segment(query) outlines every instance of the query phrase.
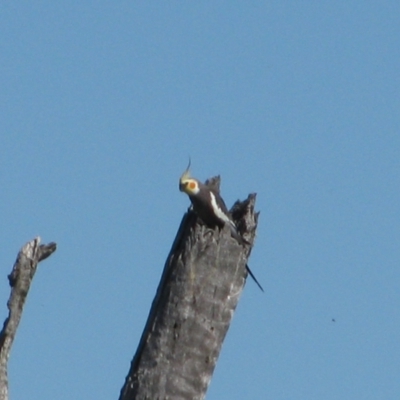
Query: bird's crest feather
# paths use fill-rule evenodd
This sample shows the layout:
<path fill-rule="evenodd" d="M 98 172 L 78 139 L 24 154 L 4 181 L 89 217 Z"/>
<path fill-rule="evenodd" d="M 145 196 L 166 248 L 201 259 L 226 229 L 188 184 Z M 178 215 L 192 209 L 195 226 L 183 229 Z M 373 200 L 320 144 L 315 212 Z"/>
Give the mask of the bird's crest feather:
<path fill-rule="evenodd" d="M 187 167 L 183 174 L 182 175 L 180 179 L 180 182 L 183 182 L 190 178 L 190 170 L 191 160 L 189 157 L 189 162 Z"/>

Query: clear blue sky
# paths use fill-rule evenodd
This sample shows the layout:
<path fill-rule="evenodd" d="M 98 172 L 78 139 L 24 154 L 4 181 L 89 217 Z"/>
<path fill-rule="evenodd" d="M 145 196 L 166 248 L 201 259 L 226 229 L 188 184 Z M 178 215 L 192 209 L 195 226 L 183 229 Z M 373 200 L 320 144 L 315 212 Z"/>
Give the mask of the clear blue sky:
<path fill-rule="evenodd" d="M 222 193 L 228 205 L 257 191 L 257 207 L 261 212 L 257 240 L 249 264 L 267 292 L 263 295 L 249 279 L 226 339 L 208 393 L 208 400 L 265 399 L 292 400 L 396 400 L 400 398 L 400 250 L 399 197 L 400 153 L 400 5 L 399 1 L 265 2 L 206 1 L 202 2 L 67 1 L 7 2 L 0 4 L 0 117 L 1 253 L 0 314 L 5 318 L 9 291 L 7 279 L 20 246 L 40 234 L 44 242 L 57 241 L 59 250 L 41 265 L 34 280 L 10 359 L 9 375 L 11 400 L 117 399 L 137 345 L 169 250 L 189 200 L 178 191 L 178 179 L 191 156 L 193 174 L 200 179 L 222 174 Z"/>

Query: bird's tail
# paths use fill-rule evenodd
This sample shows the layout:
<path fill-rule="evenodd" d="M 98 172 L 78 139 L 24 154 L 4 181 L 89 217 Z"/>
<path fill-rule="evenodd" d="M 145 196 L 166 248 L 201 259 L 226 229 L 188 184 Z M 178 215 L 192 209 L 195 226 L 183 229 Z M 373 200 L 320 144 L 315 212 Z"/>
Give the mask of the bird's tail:
<path fill-rule="evenodd" d="M 264 291 L 264 289 L 263 288 L 256 278 L 247 264 L 246 265 L 246 269 L 248 273 L 251 277 L 261 290 L 263 293 Z"/>

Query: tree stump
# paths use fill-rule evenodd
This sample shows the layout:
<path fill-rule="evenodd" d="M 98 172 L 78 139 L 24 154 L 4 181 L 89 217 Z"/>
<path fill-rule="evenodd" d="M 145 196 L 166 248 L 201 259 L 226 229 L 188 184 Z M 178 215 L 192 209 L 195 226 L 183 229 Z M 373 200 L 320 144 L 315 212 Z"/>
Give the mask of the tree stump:
<path fill-rule="evenodd" d="M 220 351 L 247 277 L 246 266 L 256 232 L 258 213 L 254 213 L 255 194 L 251 194 L 245 201 L 235 203 L 231 210 L 232 216 L 248 245 L 243 246 L 231 237 L 230 229 L 226 227 L 220 231 L 210 229 L 203 225 L 194 212 L 190 210 L 185 214 L 166 262 L 159 286 L 149 314 L 147 322 L 120 396 L 120 400 L 203 399 L 210 382 Z M 219 186 L 219 176 L 207 183 Z"/>

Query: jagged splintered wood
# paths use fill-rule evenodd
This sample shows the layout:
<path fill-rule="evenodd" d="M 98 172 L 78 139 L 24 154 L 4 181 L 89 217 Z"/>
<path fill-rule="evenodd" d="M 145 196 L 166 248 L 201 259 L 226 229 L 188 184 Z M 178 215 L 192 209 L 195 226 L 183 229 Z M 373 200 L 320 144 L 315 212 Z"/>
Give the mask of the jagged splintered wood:
<path fill-rule="evenodd" d="M 11 293 L 7 305 L 9 310 L 9 314 L 5 321 L 2 329 L 0 333 L 0 400 L 8 400 L 8 388 L 7 365 L 10 352 L 13 341 L 22 315 L 23 308 L 32 280 L 37 269 L 38 263 L 51 255 L 56 249 L 56 243 L 50 243 L 47 245 L 40 245 L 40 238 L 38 237 L 23 246 L 18 255 L 12 270 L 8 277 L 11 288 Z"/>
<path fill-rule="evenodd" d="M 251 194 L 245 201 L 235 203 L 231 211 L 241 233 L 250 244 L 245 248 L 232 239 L 229 228 L 212 230 L 202 225 L 193 212 L 189 211 L 184 215 L 174 243 L 166 262 L 161 280 L 143 333 L 137 350 L 131 364 L 130 370 L 120 394 L 120 400 L 193 399 L 200 399 L 204 398 L 221 349 L 222 343 L 229 327 L 246 279 L 246 265 L 254 239 L 259 214 L 254 212 L 255 194 Z M 219 176 L 208 183 L 219 186 Z"/>

